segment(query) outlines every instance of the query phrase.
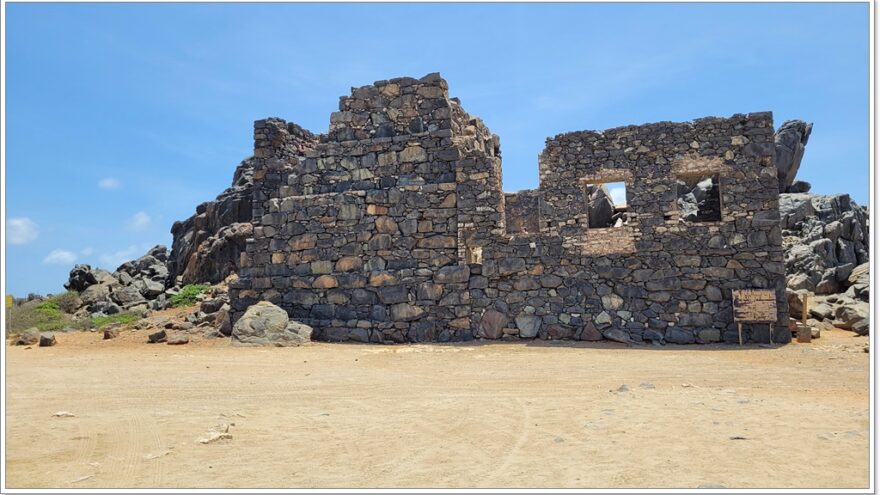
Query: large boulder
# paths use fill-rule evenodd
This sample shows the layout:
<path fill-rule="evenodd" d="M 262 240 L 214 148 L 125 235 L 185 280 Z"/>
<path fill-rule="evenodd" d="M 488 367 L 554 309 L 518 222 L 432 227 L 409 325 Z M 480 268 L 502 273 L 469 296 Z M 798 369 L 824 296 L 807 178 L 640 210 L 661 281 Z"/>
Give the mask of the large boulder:
<path fill-rule="evenodd" d="M 615 205 L 604 183 L 597 186 L 593 185 L 588 186 L 589 203 L 588 208 L 589 228 L 598 228 L 611 227 L 613 224 L 613 218 L 615 210 Z"/>
<path fill-rule="evenodd" d="M 80 297 L 84 305 L 90 306 L 100 302 L 105 302 L 109 301 L 110 293 L 110 286 L 107 284 L 95 284 L 86 288 L 80 295 Z"/>
<path fill-rule="evenodd" d="M 18 345 L 33 345 L 37 344 L 40 340 L 41 335 L 40 330 L 34 327 L 26 330 L 17 338 L 15 344 Z"/>
<path fill-rule="evenodd" d="M 780 192 L 786 192 L 793 183 L 803 157 L 806 145 L 812 130 L 812 124 L 799 120 L 791 120 L 783 123 L 777 131 L 774 138 L 775 144 L 775 161 Z"/>
<path fill-rule="evenodd" d="M 130 286 L 128 287 L 118 287 L 110 293 L 110 299 L 121 307 L 126 308 L 141 304 L 145 302 L 144 298 L 136 288 Z"/>
<path fill-rule="evenodd" d="M 78 292 L 82 292 L 91 286 L 98 283 L 98 281 L 89 264 L 79 264 L 74 266 L 74 268 L 70 270 L 69 275 L 68 282 L 63 285 L 65 289 Z"/>
<path fill-rule="evenodd" d="M 853 301 L 846 304 L 842 304 L 835 309 L 833 326 L 844 329 L 855 331 L 861 335 L 865 335 L 868 333 L 869 311 L 869 304 L 858 301 Z M 864 324 L 859 324 L 863 322 L 864 320 Z"/>
<path fill-rule="evenodd" d="M 254 346 L 295 346 L 311 340 L 313 330 L 309 326 L 290 320 L 286 311 L 267 301 L 261 301 L 251 306 L 247 310 L 235 324 L 232 330 L 232 341 L 233 345 Z"/>

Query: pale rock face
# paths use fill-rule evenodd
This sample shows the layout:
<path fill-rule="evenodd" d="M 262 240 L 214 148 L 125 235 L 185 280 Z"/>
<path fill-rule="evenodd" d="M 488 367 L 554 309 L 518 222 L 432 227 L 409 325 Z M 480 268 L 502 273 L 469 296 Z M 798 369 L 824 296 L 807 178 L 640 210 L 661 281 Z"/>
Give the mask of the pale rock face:
<path fill-rule="evenodd" d="M 251 306 L 232 328 L 232 345 L 255 346 L 296 346 L 311 340 L 312 327 L 290 320 L 286 311 L 271 303 L 262 301 Z"/>

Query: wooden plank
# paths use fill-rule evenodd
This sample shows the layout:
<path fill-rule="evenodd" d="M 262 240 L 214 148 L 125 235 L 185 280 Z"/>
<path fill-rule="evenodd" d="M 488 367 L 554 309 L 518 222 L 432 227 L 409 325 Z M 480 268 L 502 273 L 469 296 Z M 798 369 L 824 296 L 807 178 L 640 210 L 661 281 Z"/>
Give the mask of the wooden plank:
<path fill-rule="evenodd" d="M 732 290 L 734 315 L 734 321 L 741 322 L 775 322 L 778 318 L 775 294 L 773 290 L 757 289 Z"/>
<path fill-rule="evenodd" d="M 802 322 L 805 326 L 809 315 L 809 303 L 810 297 L 809 293 L 804 293 L 802 296 Z"/>

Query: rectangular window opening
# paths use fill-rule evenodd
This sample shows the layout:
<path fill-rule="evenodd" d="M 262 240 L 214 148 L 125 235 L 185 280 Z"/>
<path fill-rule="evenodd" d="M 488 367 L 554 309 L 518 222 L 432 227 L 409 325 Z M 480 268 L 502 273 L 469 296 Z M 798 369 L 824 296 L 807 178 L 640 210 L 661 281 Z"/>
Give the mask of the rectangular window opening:
<path fill-rule="evenodd" d="M 677 203 L 680 221 L 691 223 L 721 221 L 720 179 L 718 174 L 706 174 L 681 177 L 677 177 Z"/>
<path fill-rule="evenodd" d="M 607 228 L 622 227 L 629 224 L 626 185 L 623 181 L 603 183 L 587 184 L 585 193 L 587 198 L 587 206 L 588 228 Z"/>

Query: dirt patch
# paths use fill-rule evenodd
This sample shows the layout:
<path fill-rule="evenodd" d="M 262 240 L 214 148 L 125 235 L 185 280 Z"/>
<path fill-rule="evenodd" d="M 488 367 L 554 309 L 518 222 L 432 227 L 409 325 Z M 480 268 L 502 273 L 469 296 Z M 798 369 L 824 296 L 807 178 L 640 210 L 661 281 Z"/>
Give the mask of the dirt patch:
<path fill-rule="evenodd" d="M 118 339 L 103 340 L 100 332 L 58 334 L 58 346 L 48 348 L 7 347 L 6 480 L 8 488 L 113 488 L 458 487 L 604 487 L 867 488 L 869 481 L 869 355 L 862 350 L 868 339 L 844 331 L 827 332 L 817 341 L 780 347 L 689 346 L 660 348 L 562 342 L 382 346 L 315 343 L 296 348 L 234 348 L 224 339 L 201 339 L 182 346 L 145 343 L 148 331 L 123 331 Z M 208 431 L 218 440 L 202 443 Z M 52 416 L 62 410 L 73 416 Z"/>

